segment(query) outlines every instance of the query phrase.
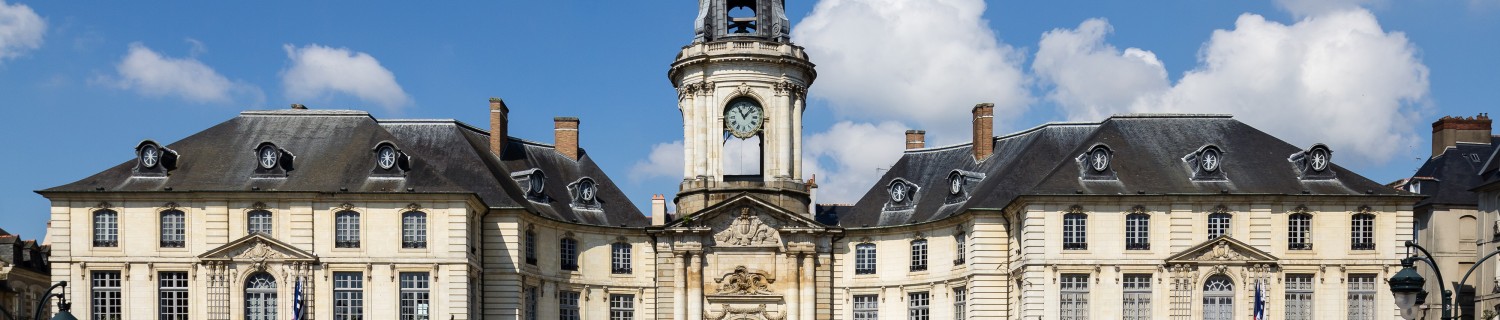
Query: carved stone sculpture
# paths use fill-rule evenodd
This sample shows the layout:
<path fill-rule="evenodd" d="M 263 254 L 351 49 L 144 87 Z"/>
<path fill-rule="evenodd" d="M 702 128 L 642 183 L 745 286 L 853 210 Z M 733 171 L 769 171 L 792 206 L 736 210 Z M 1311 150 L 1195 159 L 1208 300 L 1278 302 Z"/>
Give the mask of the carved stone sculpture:
<path fill-rule="evenodd" d="M 721 231 L 714 237 L 719 245 L 738 246 L 772 246 L 779 245 L 780 239 L 776 230 L 763 223 L 758 216 L 751 213 L 749 208 L 741 208 L 741 212 L 738 218 L 734 219 L 727 228 Z"/>
<path fill-rule="evenodd" d="M 719 285 L 718 294 L 741 295 L 769 295 L 773 293 L 768 286 L 776 280 L 769 273 L 762 271 L 752 271 L 743 266 L 737 266 L 734 272 L 728 273 L 716 280 Z"/>

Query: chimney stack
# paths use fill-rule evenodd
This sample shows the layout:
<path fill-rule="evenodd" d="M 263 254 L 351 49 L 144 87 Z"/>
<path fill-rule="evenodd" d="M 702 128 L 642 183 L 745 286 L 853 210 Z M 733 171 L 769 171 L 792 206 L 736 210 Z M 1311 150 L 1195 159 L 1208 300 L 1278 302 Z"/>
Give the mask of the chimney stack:
<path fill-rule="evenodd" d="M 907 130 L 905 134 L 906 138 L 906 150 L 918 149 L 925 148 L 925 130 Z"/>
<path fill-rule="evenodd" d="M 490 151 L 495 155 L 503 159 L 501 156 L 504 147 L 507 143 L 508 133 L 508 109 L 502 99 L 493 97 L 489 99 L 490 115 L 490 128 L 489 135 Z"/>
<path fill-rule="evenodd" d="M 579 159 L 579 132 L 580 120 L 575 117 L 554 117 L 555 129 L 555 150 L 567 157 L 575 161 Z"/>
<path fill-rule="evenodd" d="M 666 205 L 664 195 L 660 194 L 653 194 L 651 202 L 651 220 L 653 226 L 660 226 L 665 224 L 667 220 Z"/>
<path fill-rule="evenodd" d="M 1487 113 L 1481 113 L 1474 117 L 1460 117 L 1446 116 L 1436 121 L 1432 125 L 1433 132 L 1432 143 L 1432 156 L 1434 157 L 1443 153 L 1446 148 L 1456 146 L 1458 142 L 1480 143 L 1487 144 L 1491 143 L 1492 131 L 1492 122 Z"/>
<path fill-rule="evenodd" d="M 972 111 L 973 115 L 973 154 L 976 161 L 984 161 L 993 151 L 993 103 L 980 103 L 975 106 Z"/>

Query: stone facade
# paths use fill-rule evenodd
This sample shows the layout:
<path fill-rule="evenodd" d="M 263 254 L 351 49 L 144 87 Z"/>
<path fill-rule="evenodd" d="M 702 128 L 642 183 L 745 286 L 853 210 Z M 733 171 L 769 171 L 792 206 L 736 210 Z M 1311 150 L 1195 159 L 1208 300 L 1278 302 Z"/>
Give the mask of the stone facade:
<path fill-rule="evenodd" d="M 17 318 L 31 319 L 36 313 L 38 303 L 50 286 L 48 264 L 48 246 L 40 245 L 34 240 L 23 240 L 17 235 L 10 234 L 0 228 L 0 310 Z M 49 312 L 42 315 L 50 316 Z"/>

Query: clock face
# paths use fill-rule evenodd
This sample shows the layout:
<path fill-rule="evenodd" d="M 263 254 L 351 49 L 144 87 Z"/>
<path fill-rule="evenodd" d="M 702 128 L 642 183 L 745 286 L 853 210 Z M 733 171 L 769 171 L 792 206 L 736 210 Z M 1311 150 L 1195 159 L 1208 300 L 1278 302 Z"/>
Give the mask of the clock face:
<path fill-rule="evenodd" d="M 259 165 L 264 169 L 269 169 L 274 168 L 278 161 L 276 151 L 274 147 L 267 145 L 269 146 L 262 147 L 259 151 Z"/>
<path fill-rule="evenodd" d="M 724 119 L 726 130 L 730 131 L 735 137 L 742 139 L 747 139 L 751 137 L 761 129 L 764 120 L 761 107 L 755 102 L 751 100 L 736 100 L 726 109 Z"/>
<path fill-rule="evenodd" d="M 377 164 L 382 169 L 389 170 L 396 164 L 397 156 L 393 147 L 387 145 L 380 147 L 377 153 Z"/>
<path fill-rule="evenodd" d="M 147 168 L 154 168 L 158 164 L 160 156 L 159 151 L 155 146 L 149 145 L 141 149 L 141 161 L 143 166 Z"/>
<path fill-rule="evenodd" d="M 1202 152 L 1202 158 L 1200 162 L 1200 166 L 1204 171 L 1213 172 L 1219 167 L 1221 159 L 1218 151 L 1213 149 L 1207 149 Z"/>
<path fill-rule="evenodd" d="M 1109 167 L 1109 156 L 1103 148 L 1099 148 L 1090 153 L 1089 159 L 1091 168 L 1095 171 L 1100 172 L 1106 171 Z"/>

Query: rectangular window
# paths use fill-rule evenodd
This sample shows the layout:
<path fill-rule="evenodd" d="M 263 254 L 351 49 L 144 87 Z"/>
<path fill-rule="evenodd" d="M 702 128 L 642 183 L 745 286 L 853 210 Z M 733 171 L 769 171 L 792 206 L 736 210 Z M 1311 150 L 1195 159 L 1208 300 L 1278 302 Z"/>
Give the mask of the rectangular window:
<path fill-rule="evenodd" d="M 1348 303 L 1348 319 L 1353 320 L 1371 320 L 1375 319 L 1375 301 L 1377 282 L 1375 275 L 1371 274 L 1355 274 L 1349 276 Z"/>
<path fill-rule="evenodd" d="M 610 310 L 610 320 L 630 320 L 634 319 L 634 295 L 626 294 L 611 294 L 609 298 Z"/>
<path fill-rule="evenodd" d="M 560 242 L 560 258 L 561 268 L 564 270 L 577 271 L 579 267 L 577 263 L 577 240 L 570 238 L 563 238 Z"/>
<path fill-rule="evenodd" d="M 425 272 L 402 272 L 400 275 L 400 304 L 401 320 L 409 320 L 428 319 L 430 309 L 429 298 L 429 274 Z"/>
<path fill-rule="evenodd" d="M 167 248 L 183 248 L 185 245 L 185 215 L 182 211 L 176 210 L 168 210 L 161 213 L 160 229 L 160 247 Z"/>
<path fill-rule="evenodd" d="M 524 300 L 525 314 L 525 320 L 537 320 L 538 318 L 537 314 L 538 298 L 538 287 L 533 286 L 529 286 L 524 289 L 525 293 Z"/>
<path fill-rule="evenodd" d="M 117 320 L 122 319 L 121 275 L 119 271 L 93 271 L 91 281 L 91 319 L 108 320 Z"/>
<path fill-rule="evenodd" d="M 1063 234 L 1063 250 L 1087 250 L 1086 229 L 1086 223 L 1087 215 L 1080 213 L 1070 213 L 1064 215 Z"/>
<path fill-rule="evenodd" d="M 876 320 L 878 317 L 878 295 L 855 295 L 853 301 L 854 320 Z"/>
<path fill-rule="evenodd" d="M 955 250 L 956 258 L 954 262 L 955 265 L 961 265 L 965 263 L 966 259 L 966 233 L 958 233 L 955 237 Z"/>
<path fill-rule="evenodd" d="M 333 295 L 333 319 L 338 320 L 356 320 L 363 319 L 363 274 L 360 272 L 334 272 Z"/>
<path fill-rule="evenodd" d="M 954 319 L 966 319 L 966 289 L 961 287 L 953 289 L 954 303 Z"/>
<path fill-rule="evenodd" d="M 402 248 L 427 248 L 427 217 L 425 213 L 421 212 L 411 211 L 403 214 L 402 219 Z"/>
<path fill-rule="evenodd" d="M 1221 212 L 1209 214 L 1208 227 L 1209 238 L 1212 239 L 1227 235 L 1230 227 L 1230 214 Z"/>
<path fill-rule="evenodd" d="M 335 215 L 335 237 L 335 248 L 356 248 L 360 247 L 359 227 L 359 214 L 352 211 L 341 211 Z"/>
<path fill-rule="evenodd" d="M 1146 320 L 1153 319 L 1151 316 L 1151 301 L 1152 291 L 1150 274 L 1125 274 L 1123 281 L 1123 320 Z"/>
<path fill-rule="evenodd" d="M 1290 215 L 1288 221 L 1288 250 L 1311 250 L 1312 246 L 1310 237 L 1311 215 L 1304 213 L 1296 213 Z"/>
<path fill-rule="evenodd" d="M 631 245 L 627 243 L 614 243 L 612 246 L 611 262 L 613 274 L 632 274 L 631 259 Z"/>
<path fill-rule="evenodd" d="M 876 256 L 875 245 L 871 243 L 864 243 L 856 245 L 856 255 L 855 264 L 856 274 L 874 274 L 876 270 Z"/>
<path fill-rule="evenodd" d="M 1135 213 L 1127 216 L 1126 221 L 1126 250 L 1150 250 L 1149 235 L 1149 215 L 1140 213 Z"/>
<path fill-rule="evenodd" d="M 1313 275 L 1309 274 L 1288 274 L 1285 279 L 1285 308 L 1286 312 L 1285 319 L 1290 320 L 1313 320 Z"/>
<path fill-rule="evenodd" d="M 268 236 L 272 234 L 273 226 L 273 217 L 269 211 L 259 210 L 249 212 L 247 220 L 247 234 L 253 234 L 258 233 L 268 235 Z"/>
<path fill-rule="evenodd" d="M 1088 319 L 1089 313 L 1089 283 L 1087 274 L 1063 274 L 1060 280 L 1060 319 L 1065 320 L 1084 320 Z"/>
<path fill-rule="evenodd" d="M 580 292 L 572 291 L 562 291 L 558 293 L 559 304 L 559 320 L 580 320 L 579 305 Z"/>
<path fill-rule="evenodd" d="M 1371 214 L 1356 214 L 1351 219 L 1351 250 L 1375 250 L 1374 233 L 1374 220 L 1375 216 Z"/>
<path fill-rule="evenodd" d="M 93 218 L 93 243 L 95 247 L 118 247 L 118 216 L 116 212 L 111 210 L 101 210 L 95 212 Z"/>
<path fill-rule="evenodd" d="M 929 308 L 930 298 L 928 292 L 913 292 L 908 294 L 909 315 L 908 320 L 929 320 Z"/>
<path fill-rule="evenodd" d="M 186 272 L 161 272 L 158 277 L 159 289 L 159 319 L 164 320 L 184 320 L 189 319 L 189 315 L 188 280 Z"/>
<path fill-rule="evenodd" d="M 927 270 L 927 240 L 923 239 L 919 240 L 915 240 L 911 242 L 910 259 L 910 271 L 914 272 Z"/>
<path fill-rule="evenodd" d="M 536 235 L 535 231 L 529 230 L 525 234 L 524 244 L 525 250 L 524 257 L 525 255 L 525 262 L 530 265 L 537 265 L 536 244 Z"/>

